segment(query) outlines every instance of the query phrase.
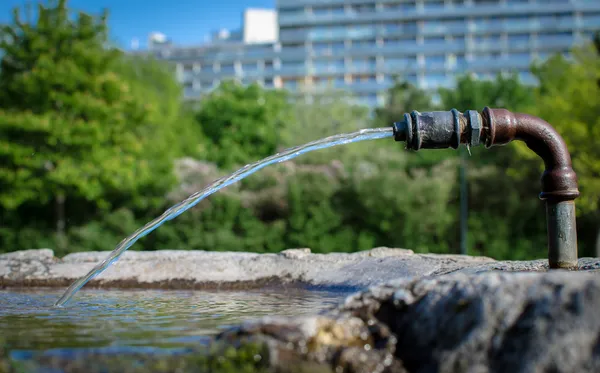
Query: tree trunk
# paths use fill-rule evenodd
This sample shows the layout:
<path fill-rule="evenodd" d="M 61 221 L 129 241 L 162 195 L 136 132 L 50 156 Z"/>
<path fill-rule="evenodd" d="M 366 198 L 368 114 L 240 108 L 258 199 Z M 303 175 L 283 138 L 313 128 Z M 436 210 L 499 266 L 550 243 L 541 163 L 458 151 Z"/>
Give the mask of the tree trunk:
<path fill-rule="evenodd" d="M 596 257 L 599 257 L 600 259 L 600 229 L 599 227 L 596 242 Z"/>
<path fill-rule="evenodd" d="M 66 249 L 66 240 L 65 229 L 66 225 L 65 218 L 65 195 L 61 193 L 56 196 L 56 225 L 57 243 L 57 247 L 63 251 Z"/>

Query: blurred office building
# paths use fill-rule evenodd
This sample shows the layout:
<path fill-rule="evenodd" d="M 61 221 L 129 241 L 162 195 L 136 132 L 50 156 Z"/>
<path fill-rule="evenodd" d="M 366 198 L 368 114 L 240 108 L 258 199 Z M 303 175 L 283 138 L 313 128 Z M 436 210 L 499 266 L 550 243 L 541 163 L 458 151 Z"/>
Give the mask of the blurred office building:
<path fill-rule="evenodd" d="M 537 59 L 542 60 L 556 53 L 566 54 L 573 45 L 590 40 L 594 32 L 600 30 L 600 0 L 277 0 L 276 10 L 250 9 L 244 11 L 242 30 L 217 32 L 209 41 L 197 47 L 179 47 L 160 34 L 153 34 L 150 49 L 158 57 L 174 62 L 187 99 L 198 99 L 224 79 L 236 78 L 243 83 L 257 82 L 268 88 L 284 88 L 305 94 L 329 87 L 351 91 L 366 105 L 375 106 L 383 103 L 383 95 L 397 76 L 422 88 L 433 89 L 442 86 L 451 87 L 457 75 L 470 72 L 482 78 L 492 78 L 500 72 L 515 72 L 526 84 L 536 84 L 528 68 Z"/>

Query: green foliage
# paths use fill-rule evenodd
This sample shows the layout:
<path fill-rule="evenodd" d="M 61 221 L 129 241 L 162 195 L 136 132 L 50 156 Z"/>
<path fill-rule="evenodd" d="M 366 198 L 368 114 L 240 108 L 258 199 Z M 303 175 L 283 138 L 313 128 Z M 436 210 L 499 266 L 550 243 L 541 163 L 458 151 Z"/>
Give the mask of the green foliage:
<path fill-rule="evenodd" d="M 388 90 L 386 102 L 384 107 L 376 109 L 375 114 L 378 122 L 383 126 L 390 126 L 397 121 L 402 120 L 404 114 L 409 113 L 415 110 L 420 111 L 429 111 L 437 109 L 433 102 L 431 94 L 424 90 L 416 87 L 410 83 L 398 79 L 393 86 Z"/>
<path fill-rule="evenodd" d="M 361 106 L 348 104 L 350 97 L 347 93 L 332 91 L 327 91 L 316 95 L 310 103 L 298 99 L 292 107 L 292 119 L 280 132 L 281 136 L 280 147 L 289 147 L 296 146 L 337 134 L 353 132 L 370 126 L 371 122 L 367 108 Z M 363 144 L 354 144 L 349 146 L 337 147 L 303 155 L 298 161 L 305 164 L 327 164 L 333 159 L 343 160 L 353 156 L 359 156 L 367 150 Z"/>
<path fill-rule="evenodd" d="M 174 185 L 173 164 L 175 157 L 199 148 L 190 142 L 201 138 L 189 113 L 180 110 L 180 89 L 168 67 L 151 60 L 126 56 L 118 50 L 107 46 L 106 15 L 94 17 L 84 13 L 71 15 L 65 1 L 61 0 L 46 6 L 39 4 L 35 21 L 22 19 L 20 11 L 15 9 L 13 23 L 0 28 L 0 47 L 2 54 L 0 65 L 0 215 L 3 219 L 0 240 L 1 247 L 30 248 L 43 244 L 66 251 L 65 236 L 70 227 L 78 227 L 92 221 L 110 217 L 116 209 L 124 207 L 136 213 L 155 209 L 164 203 L 163 196 Z M 59 237 L 54 236 L 55 227 Z"/>
<path fill-rule="evenodd" d="M 219 167 L 229 168 L 235 165 L 245 164 L 251 161 L 255 161 L 275 153 L 279 142 L 279 132 L 290 119 L 289 108 L 286 97 L 283 92 L 265 90 L 256 84 L 245 86 L 232 81 L 225 81 L 202 102 L 196 116 L 204 134 L 210 142 L 207 154 L 207 159 L 217 163 Z"/>
<path fill-rule="evenodd" d="M 457 79 L 456 87 L 452 89 L 444 88 L 440 88 L 439 93 L 445 110 L 451 107 L 460 111 L 473 110 L 481 110 L 487 106 L 497 108 L 506 108 L 510 110 L 520 110 L 528 107 L 532 105 L 534 97 L 533 90 L 529 87 L 523 85 L 516 74 L 507 75 L 499 74 L 495 80 L 479 80 L 471 75 L 465 75 Z"/>
<path fill-rule="evenodd" d="M 59 1 L 55 7 L 39 6 L 37 23 L 33 25 L 21 22 L 19 12 L 15 12 L 14 25 L 3 27 L 0 47 L 4 50 L 0 71 L 0 186 L 0 206 L 6 209 L 14 209 L 26 203 L 46 204 L 63 194 L 73 203 L 85 203 L 97 208 L 108 208 L 120 199 L 133 199 L 142 204 L 149 203 L 137 191 L 164 191 L 174 181 L 169 177 L 172 159 L 169 152 L 161 153 L 167 146 L 156 141 L 164 130 L 165 124 L 160 122 L 164 117 L 159 102 L 146 99 L 140 94 L 143 84 L 118 73 L 122 56 L 117 50 L 105 48 L 106 38 L 106 17 L 97 19 L 82 13 L 75 19 L 70 18 L 64 1 Z M 154 176 L 157 172 L 164 176 L 159 180 Z"/>
<path fill-rule="evenodd" d="M 599 127 L 600 47 L 577 48 L 572 61 L 556 57 L 532 69 L 542 84 L 536 89 L 524 86 L 516 76 L 500 76 L 487 82 L 468 76 L 459 77 L 455 88 L 439 90 L 440 108 L 433 101 L 431 93 L 399 81 L 390 89 L 386 103 L 371 119 L 365 109 L 349 103 L 345 94 L 329 91 L 315 97 L 312 103 L 292 99 L 283 92 L 226 82 L 194 107 L 181 104 L 181 87 L 176 83 L 172 67 L 142 56 L 126 56 L 107 44 L 106 16 L 70 15 L 64 0 L 49 6 L 40 6 L 37 21 L 23 21 L 17 11 L 12 24 L 2 28 L 0 78 L 0 251 L 45 247 L 53 248 L 58 255 L 84 250 L 111 250 L 120 240 L 180 200 L 237 168 L 283 149 L 332 135 L 372 126 L 389 127 L 406 112 L 456 108 L 462 111 L 489 106 L 536 114 L 552 123 L 567 141 L 581 184 L 582 197 L 578 201 L 580 227 L 593 227 L 592 235 L 582 235 L 585 248 L 595 238 L 600 198 L 600 153 L 595 143 Z M 305 155 L 293 161 L 272 166 L 215 195 L 141 240 L 134 250 L 185 249 L 272 252 L 292 247 L 310 247 L 317 252 L 361 250 L 377 246 L 405 247 L 423 252 L 458 252 L 458 152 L 451 150 L 408 152 L 391 139 L 342 146 Z M 469 252 L 504 259 L 521 259 L 545 256 L 546 238 L 543 205 L 537 198 L 542 161 L 522 146 L 513 144 L 499 149 L 472 149 L 467 161 L 469 192 Z"/>
<path fill-rule="evenodd" d="M 446 252 L 450 249 L 450 242 L 447 238 L 452 222 L 453 209 L 447 207 L 454 185 L 456 167 L 452 166 L 453 160 L 441 163 L 430 169 L 410 166 L 411 154 L 397 148 L 373 148 L 371 154 L 353 168 L 350 179 L 345 185 L 342 196 L 344 201 L 339 208 L 344 212 L 346 224 L 350 224 L 358 236 L 357 240 L 359 249 L 366 249 L 377 246 L 405 247 L 421 251 Z"/>

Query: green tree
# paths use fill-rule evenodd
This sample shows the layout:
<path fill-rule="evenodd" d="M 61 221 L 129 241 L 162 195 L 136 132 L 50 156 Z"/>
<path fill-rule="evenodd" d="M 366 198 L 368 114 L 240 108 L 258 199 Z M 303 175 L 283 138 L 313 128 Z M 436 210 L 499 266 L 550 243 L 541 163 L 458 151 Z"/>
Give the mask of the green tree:
<path fill-rule="evenodd" d="M 292 118 L 280 132 L 281 141 L 280 148 L 296 146 L 337 134 L 353 132 L 371 126 L 368 108 L 351 104 L 347 93 L 336 91 L 325 91 L 314 95 L 312 102 L 308 103 L 304 100 L 296 100 L 292 105 Z M 334 160 L 346 161 L 364 154 L 374 144 L 370 143 L 363 143 L 336 147 L 306 154 L 298 158 L 296 162 L 306 164 L 326 164 Z"/>
<path fill-rule="evenodd" d="M 470 110 L 481 110 L 486 106 L 498 108 L 510 108 L 510 110 L 521 110 L 528 107 L 533 103 L 534 97 L 533 90 L 522 83 L 516 74 L 505 75 L 499 73 L 494 80 L 480 80 L 472 75 L 468 74 L 462 76 L 457 79 L 455 88 L 443 88 L 439 89 L 440 98 L 443 104 L 446 109 L 455 108 L 461 111 Z"/>
<path fill-rule="evenodd" d="M 73 226 L 98 217 L 100 213 L 123 206 L 138 209 L 146 209 L 162 203 L 161 197 L 173 185 L 172 164 L 175 153 L 168 142 L 172 121 L 177 116 L 174 104 L 180 97 L 162 97 L 161 93 L 174 94 L 176 87 L 174 81 L 169 81 L 166 70 L 143 64 L 129 65 L 122 52 L 107 45 L 107 13 L 97 17 L 85 13 L 71 14 L 65 0 L 38 5 L 36 20 L 22 18 L 19 8 L 14 10 L 12 23 L 0 29 L 0 47 L 2 58 L 0 64 L 0 214 L 3 221 L 3 240 L 10 236 L 15 241 L 2 243 L 4 248 L 17 249 L 24 231 L 31 227 L 38 232 L 54 224 L 60 237 L 64 237 L 67 218 Z M 163 77 L 162 83 L 151 87 L 145 80 L 151 75 Z"/>
<path fill-rule="evenodd" d="M 123 55 L 115 68 L 118 75 L 128 82 L 131 92 L 138 100 L 147 102 L 151 111 L 153 122 L 163 124 L 160 131 L 156 131 L 146 134 L 155 138 L 147 140 L 156 145 L 160 144 L 162 148 L 152 148 L 157 154 L 171 154 L 178 157 L 185 156 L 204 156 L 206 152 L 206 140 L 203 136 L 201 129 L 196 124 L 193 110 L 187 107 L 183 101 L 182 87 L 178 82 L 173 67 L 169 64 L 144 55 Z"/>
<path fill-rule="evenodd" d="M 279 132 L 291 118 L 289 105 L 286 96 L 283 92 L 263 89 L 257 84 L 245 86 L 232 81 L 226 81 L 202 101 L 196 117 L 203 133 L 209 141 L 207 152 L 207 159 L 217 163 L 219 167 L 229 168 L 235 165 L 246 164 L 274 154 L 280 141 Z"/>
<path fill-rule="evenodd" d="M 390 126 L 395 122 L 402 120 L 404 114 L 417 110 L 423 112 L 437 109 L 433 102 L 431 93 L 421 89 L 406 81 L 396 80 L 393 86 L 388 89 L 385 106 L 377 108 L 375 112 L 376 120 L 380 126 Z"/>

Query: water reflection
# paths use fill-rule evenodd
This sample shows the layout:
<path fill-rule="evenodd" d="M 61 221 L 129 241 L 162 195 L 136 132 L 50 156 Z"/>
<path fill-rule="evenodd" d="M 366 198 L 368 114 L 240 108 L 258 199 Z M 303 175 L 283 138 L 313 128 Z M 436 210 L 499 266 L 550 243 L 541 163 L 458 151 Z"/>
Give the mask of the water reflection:
<path fill-rule="evenodd" d="M 11 350 L 31 350 L 101 348 L 106 351 L 114 349 L 118 351 L 133 347 L 174 348 L 195 345 L 206 341 L 206 337 L 216 333 L 223 327 L 265 315 L 299 315 L 318 312 L 339 303 L 348 293 L 285 289 L 236 292 L 196 291 L 126 290 L 85 290 L 77 301 L 66 308 L 53 308 L 53 304 L 60 291 L 44 289 L 0 290 L 0 334 Z"/>

